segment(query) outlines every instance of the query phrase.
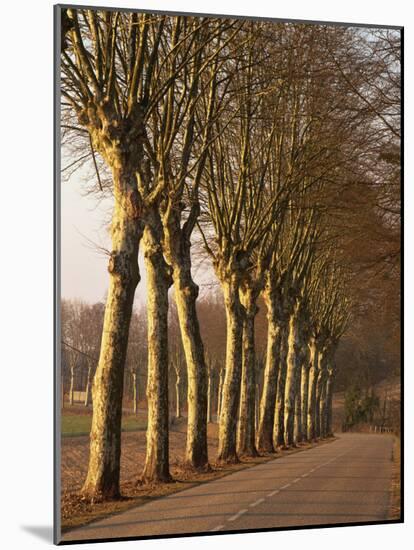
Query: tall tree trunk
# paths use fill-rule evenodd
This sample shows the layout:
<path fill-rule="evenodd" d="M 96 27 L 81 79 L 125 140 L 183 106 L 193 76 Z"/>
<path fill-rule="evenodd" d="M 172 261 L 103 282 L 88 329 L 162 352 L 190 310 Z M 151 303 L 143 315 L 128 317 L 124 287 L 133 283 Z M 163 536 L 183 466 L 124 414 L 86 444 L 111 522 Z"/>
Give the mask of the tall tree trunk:
<path fill-rule="evenodd" d="M 138 406 L 137 408 L 138 400 L 137 381 L 137 374 L 134 370 L 134 372 L 132 372 L 133 384 L 133 411 L 136 416 L 138 412 Z"/>
<path fill-rule="evenodd" d="M 207 423 L 211 423 L 212 421 L 212 382 L 211 371 L 212 370 L 208 369 L 208 379 L 207 400 Z"/>
<path fill-rule="evenodd" d="M 70 383 L 69 400 L 69 404 L 72 406 L 74 403 L 74 368 L 72 365 L 70 368 Z"/>
<path fill-rule="evenodd" d="M 310 354 L 310 367 L 309 371 L 308 394 L 307 424 L 307 438 L 310 442 L 316 440 L 316 390 L 318 375 L 318 353 L 317 344 L 315 338 L 311 337 L 309 344 Z"/>
<path fill-rule="evenodd" d="M 318 355 L 318 374 L 316 386 L 316 390 L 315 425 L 315 432 L 316 438 L 321 437 L 321 402 L 324 383 L 325 376 L 324 367 L 324 354 L 321 350 Z"/>
<path fill-rule="evenodd" d="M 124 371 L 128 340 L 129 329 L 135 290 L 139 280 L 138 257 L 138 249 L 142 234 L 142 224 L 140 217 L 138 198 L 135 188 L 135 175 L 131 170 L 113 169 L 115 204 L 112 223 L 112 249 L 108 269 L 110 277 L 104 319 L 99 361 L 92 385 L 93 412 L 90 439 L 90 449 L 88 471 L 82 492 L 86 497 L 107 499 L 120 497 L 119 481 L 120 471 L 122 404 L 123 393 Z"/>
<path fill-rule="evenodd" d="M 277 301 L 276 291 L 268 282 L 264 294 L 264 298 L 267 308 L 268 331 L 267 334 L 267 346 L 262 395 L 260 405 L 260 411 L 258 432 L 257 439 L 257 447 L 259 452 L 274 452 L 273 437 L 278 371 L 278 367 L 280 360 L 281 332 L 280 323 L 277 313 Z"/>
<path fill-rule="evenodd" d="M 273 434 L 273 446 L 275 450 L 284 444 L 284 401 L 287 366 L 287 351 L 288 327 L 286 323 L 282 323 L 280 330 L 280 357 L 276 393 L 275 410 Z"/>
<path fill-rule="evenodd" d="M 191 246 L 190 235 L 191 231 L 187 232 L 185 223 L 182 229 L 180 225 L 179 212 L 170 206 L 163 218 L 165 237 L 164 243 L 167 259 L 172 267 L 175 297 L 182 341 L 187 367 L 188 391 L 187 396 L 188 418 L 185 462 L 187 467 L 195 469 L 208 468 L 207 427 L 207 371 L 204 353 L 204 348 L 201 336 L 196 307 L 199 290 L 192 278 L 191 269 Z"/>
<path fill-rule="evenodd" d="M 286 380 L 284 402 L 284 446 L 287 447 L 294 445 L 294 427 L 295 407 L 296 385 L 298 371 L 301 367 L 300 362 L 300 344 L 299 307 L 297 306 L 290 317 L 289 324 L 289 329 L 288 344 Z"/>
<path fill-rule="evenodd" d="M 239 285 L 233 276 L 230 280 L 222 283 L 226 315 L 226 356 L 225 375 L 223 383 L 222 401 L 219 425 L 219 440 L 217 461 L 224 463 L 233 463 L 238 462 L 236 447 L 236 431 L 239 405 L 242 357 L 243 318 L 242 309 L 239 297 Z"/>
<path fill-rule="evenodd" d="M 171 480 L 169 469 L 169 433 L 168 418 L 169 414 L 168 399 L 168 291 L 171 281 L 169 268 L 165 262 L 160 244 L 161 234 L 157 216 L 154 212 L 144 230 L 143 244 L 147 281 L 148 348 L 148 380 L 147 384 L 148 416 L 147 439 L 146 460 L 142 476 L 142 482 L 166 482 Z"/>
<path fill-rule="evenodd" d="M 302 368 L 300 364 L 299 364 L 296 370 L 295 396 L 294 413 L 294 444 L 299 444 L 302 440 L 302 416 L 301 393 L 301 384 Z M 301 351 L 299 354 L 302 359 L 303 355 Z M 303 363 L 303 361 L 300 362 Z"/>
<path fill-rule="evenodd" d="M 257 451 L 255 445 L 255 394 L 256 390 L 255 375 L 255 338 L 254 329 L 255 317 L 258 311 L 255 294 L 250 288 L 246 288 L 241 293 L 241 300 L 244 307 L 243 326 L 242 378 L 241 383 L 240 408 L 237 437 L 237 454 L 252 457 L 257 456 Z"/>
<path fill-rule="evenodd" d="M 177 368 L 176 373 L 175 394 L 175 403 L 176 407 L 175 414 L 176 418 L 181 418 L 181 403 L 180 390 L 180 386 L 181 378 Z"/>
<path fill-rule="evenodd" d="M 222 393 L 224 380 L 225 372 L 225 368 L 222 366 L 220 370 L 219 379 L 218 389 L 217 402 L 217 422 L 219 422 L 221 412 L 222 398 Z"/>
<path fill-rule="evenodd" d="M 87 377 L 87 381 L 85 391 L 85 399 L 84 403 L 85 407 L 88 407 L 90 403 L 90 391 L 91 379 L 91 375 L 92 367 L 90 366 L 88 366 Z"/>
<path fill-rule="evenodd" d="M 302 365 L 301 380 L 300 395 L 301 393 L 301 426 L 302 432 L 301 437 L 302 441 L 308 441 L 308 403 L 309 381 L 309 360 L 308 355 L 305 351 L 305 357 Z"/>
<path fill-rule="evenodd" d="M 326 437 L 326 377 L 324 376 L 323 378 L 320 397 L 320 413 L 319 411 L 320 425 L 319 431 L 321 439 Z"/>
<path fill-rule="evenodd" d="M 333 392 L 334 372 L 331 366 L 328 371 L 328 376 L 326 389 L 327 395 L 326 400 L 327 398 L 327 411 L 326 428 L 326 432 L 328 437 L 332 437 L 333 435 L 332 419 L 333 411 Z"/>
<path fill-rule="evenodd" d="M 259 427 L 259 418 L 260 410 L 259 412 L 260 406 L 260 392 L 259 385 L 260 384 L 256 383 L 255 398 L 255 426 L 256 434 Z"/>
<path fill-rule="evenodd" d="M 328 371 L 328 357 L 326 352 L 323 358 L 322 365 L 321 373 L 322 371 L 322 381 L 321 381 L 319 413 L 320 421 L 320 436 L 325 439 L 327 435 L 327 393 Z"/>

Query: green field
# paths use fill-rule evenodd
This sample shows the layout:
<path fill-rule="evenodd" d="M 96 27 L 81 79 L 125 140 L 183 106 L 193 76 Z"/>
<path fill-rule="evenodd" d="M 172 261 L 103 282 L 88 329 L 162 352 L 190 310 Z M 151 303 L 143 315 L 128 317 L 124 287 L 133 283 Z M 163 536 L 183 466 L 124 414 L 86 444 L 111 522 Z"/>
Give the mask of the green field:
<path fill-rule="evenodd" d="M 70 414 L 68 415 L 62 414 L 61 419 L 61 433 L 63 437 L 79 436 L 84 435 L 89 435 L 90 431 L 92 418 L 91 415 L 82 415 Z M 129 415 L 122 418 L 122 431 L 131 431 L 146 430 L 146 422 L 144 419 Z"/>

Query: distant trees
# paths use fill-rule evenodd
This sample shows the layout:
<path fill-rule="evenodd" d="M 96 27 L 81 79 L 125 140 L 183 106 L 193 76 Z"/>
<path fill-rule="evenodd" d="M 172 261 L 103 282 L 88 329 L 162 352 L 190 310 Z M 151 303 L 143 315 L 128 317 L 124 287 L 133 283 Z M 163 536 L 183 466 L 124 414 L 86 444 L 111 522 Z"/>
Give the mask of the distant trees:
<path fill-rule="evenodd" d="M 82 493 L 89 498 L 118 498 L 120 490 L 121 417 L 126 368 L 136 413 L 139 376 L 147 379 L 147 447 L 142 482 L 169 482 L 169 395 L 173 395 L 177 419 L 186 411 L 180 395 L 187 388 L 187 437 L 185 466 L 196 470 L 209 468 L 207 426 L 216 412 L 219 425 L 218 462 L 229 463 L 262 452 L 271 452 L 332 434 L 332 396 L 334 379 L 338 375 L 335 357 L 342 336 L 358 315 L 358 292 L 351 276 L 384 261 L 392 266 L 392 277 L 398 272 L 398 178 L 399 102 L 398 83 L 399 43 L 397 33 L 367 32 L 337 27 L 230 20 L 223 18 L 156 15 L 70 8 L 62 10 L 62 126 L 65 142 L 76 157 L 70 164 L 70 170 L 90 161 L 97 179 L 93 192 L 113 194 L 109 287 L 100 343 L 87 347 L 89 325 L 79 318 L 72 336 L 68 322 L 62 323 L 62 339 L 92 357 L 99 357 L 92 389 L 93 413 L 89 467 Z M 222 297 L 199 299 L 200 288 L 194 277 L 194 249 L 214 273 Z M 138 254 L 143 253 L 147 279 L 146 320 L 132 311 L 135 289 L 139 281 Z M 354 255 L 354 243 L 361 239 L 362 204 L 367 210 L 365 242 Z M 89 362 L 86 386 L 86 403 L 94 366 Z M 368 252 L 377 236 L 382 243 Z M 357 196 L 356 209 L 348 202 Z M 380 145 L 374 141 L 380 127 Z M 61 317 L 67 319 L 67 303 Z"/>

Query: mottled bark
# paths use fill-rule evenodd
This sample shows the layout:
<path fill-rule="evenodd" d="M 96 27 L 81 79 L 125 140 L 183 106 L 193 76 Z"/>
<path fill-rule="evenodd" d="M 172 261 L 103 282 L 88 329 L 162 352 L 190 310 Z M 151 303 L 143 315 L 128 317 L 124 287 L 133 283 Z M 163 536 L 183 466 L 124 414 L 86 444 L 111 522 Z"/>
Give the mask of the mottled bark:
<path fill-rule="evenodd" d="M 308 437 L 308 402 L 309 380 L 309 370 L 310 370 L 308 353 L 305 351 L 305 358 L 302 366 L 300 391 L 301 397 L 301 437 L 302 441 L 307 441 Z"/>
<path fill-rule="evenodd" d="M 308 387 L 308 398 L 307 421 L 307 437 L 308 441 L 314 441 L 316 437 L 316 388 L 318 376 L 318 355 L 317 344 L 315 338 L 311 337 L 309 342 L 310 360 L 309 378 Z"/>
<path fill-rule="evenodd" d="M 284 443 L 284 402 L 285 388 L 287 364 L 286 360 L 287 354 L 287 345 L 288 327 L 284 322 L 280 328 L 280 356 L 276 391 L 275 412 L 273 434 L 273 445 L 274 449 L 283 445 Z"/>
<path fill-rule="evenodd" d="M 301 365 L 298 365 L 296 372 L 295 392 L 294 415 L 294 433 L 293 438 L 294 444 L 299 444 L 302 440 L 302 415 L 301 392 L 301 382 L 302 370 Z M 302 358 L 303 354 L 301 352 L 300 357 Z"/>
<path fill-rule="evenodd" d="M 241 381 L 240 408 L 237 437 L 237 449 L 238 455 L 248 456 L 252 457 L 257 455 L 257 451 L 255 445 L 255 394 L 256 390 L 255 375 L 255 336 L 254 332 L 255 322 L 255 317 L 258 311 L 256 304 L 256 297 L 254 292 L 251 288 L 247 287 L 241 291 L 241 301 L 244 307 L 243 326 L 242 376 Z"/>
<path fill-rule="evenodd" d="M 169 471 L 169 434 L 168 417 L 169 413 L 168 400 L 168 291 L 171 281 L 169 268 L 165 262 L 160 244 L 161 230 L 158 221 L 158 217 L 154 212 L 144 230 L 143 244 L 147 281 L 148 348 L 148 376 L 147 389 L 148 413 L 146 460 L 142 476 L 142 482 L 162 482 L 170 481 L 171 477 Z"/>
<path fill-rule="evenodd" d="M 187 399 L 188 415 L 186 450 L 185 461 L 187 467 L 198 469 L 208 467 L 207 432 L 207 371 L 196 306 L 199 290 L 192 278 L 191 269 L 191 261 L 190 220 L 181 229 L 180 224 L 179 212 L 170 206 L 163 217 L 164 231 L 164 247 L 168 263 L 172 266 L 172 273 L 174 285 L 174 293 L 179 321 L 182 341 L 187 367 L 188 389 Z"/>
<path fill-rule="evenodd" d="M 325 378 L 325 357 L 323 352 L 319 350 L 318 359 L 318 374 L 316 386 L 316 395 L 315 418 L 315 432 L 316 438 L 321 437 L 321 405 L 323 393 Z"/>
<path fill-rule="evenodd" d="M 299 369 L 301 368 L 301 345 L 299 321 L 299 306 L 297 306 L 290 317 L 289 324 L 288 349 L 286 362 L 287 364 L 284 403 L 284 446 L 287 447 L 294 445 L 294 429 L 295 407 L 296 383 Z"/>
<path fill-rule="evenodd" d="M 267 340 L 266 362 L 264 372 L 262 396 L 260 404 L 260 412 L 257 439 L 257 447 L 260 452 L 274 452 L 273 439 L 273 435 L 278 372 L 278 368 L 280 357 L 281 332 L 280 321 L 280 315 L 278 315 L 278 301 L 277 291 L 268 281 L 263 296 L 266 304 L 268 325 Z"/>
<path fill-rule="evenodd" d="M 93 412 L 90 439 L 90 450 L 88 472 L 82 491 L 86 497 L 107 499 L 120 497 L 119 483 L 121 444 L 121 427 L 124 369 L 127 349 L 129 328 L 135 290 L 139 280 L 138 259 L 138 249 L 142 234 L 142 226 L 140 215 L 135 175 L 133 170 L 112 159 L 115 202 L 111 229 L 112 237 L 112 249 L 109 262 L 109 286 L 105 311 L 99 360 L 92 387 Z"/>
<path fill-rule="evenodd" d="M 228 281 L 223 281 L 222 284 L 226 314 L 226 355 L 225 374 L 223 383 L 222 400 L 219 427 L 219 440 L 217 461 L 225 463 L 233 463 L 238 461 L 236 449 L 236 430 L 239 405 L 242 357 L 243 317 L 242 312 L 242 308 L 239 297 L 239 286 L 236 277 L 230 277 Z"/>
<path fill-rule="evenodd" d="M 326 435 L 331 438 L 333 435 L 332 417 L 333 413 L 333 395 L 334 373 L 333 368 L 328 368 L 328 375 L 326 387 L 326 392 L 327 396 L 326 399 L 327 403 L 326 424 Z"/>

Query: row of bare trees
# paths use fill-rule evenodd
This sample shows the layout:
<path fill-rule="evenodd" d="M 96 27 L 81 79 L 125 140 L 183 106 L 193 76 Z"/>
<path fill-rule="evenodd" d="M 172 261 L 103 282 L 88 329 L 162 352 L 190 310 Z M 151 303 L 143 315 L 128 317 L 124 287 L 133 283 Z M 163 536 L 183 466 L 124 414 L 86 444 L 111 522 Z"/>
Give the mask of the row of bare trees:
<path fill-rule="evenodd" d="M 82 491 L 86 497 L 117 498 L 119 494 L 123 384 L 134 295 L 139 281 L 138 253 L 144 256 L 147 286 L 147 387 L 148 417 L 146 458 L 142 482 L 170 481 L 169 450 L 168 364 L 175 362 L 168 340 L 169 290 L 173 287 L 187 377 L 187 425 L 186 468 L 208 469 L 207 424 L 210 417 L 208 367 L 197 313 L 198 286 L 193 278 L 194 258 L 209 258 L 223 295 L 226 320 L 226 352 L 220 391 L 218 462 L 225 462 L 330 435 L 335 350 L 352 313 L 348 289 L 351 272 L 343 260 L 342 229 L 332 225 L 337 195 L 360 178 L 370 180 L 369 164 L 378 152 L 379 128 L 388 138 L 390 113 L 378 112 L 377 94 L 382 100 L 384 67 L 369 62 L 372 44 L 393 38 L 337 27 L 273 23 L 221 18 L 160 15 L 62 8 L 61 88 L 62 92 L 62 143 L 69 156 L 71 170 L 89 163 L 96 173 L 95 193 L 113 195 L 109 281 L 98 363 L 93 382 L 93 412 L 88 473 Z M 263 386 L 256 430 L 257 403 L 255 325 L 259 299 L 263 299 L 267 310 L 268 333 Z M 396 62 L 383 55 L 380 59 L 389 65 Z"/>

